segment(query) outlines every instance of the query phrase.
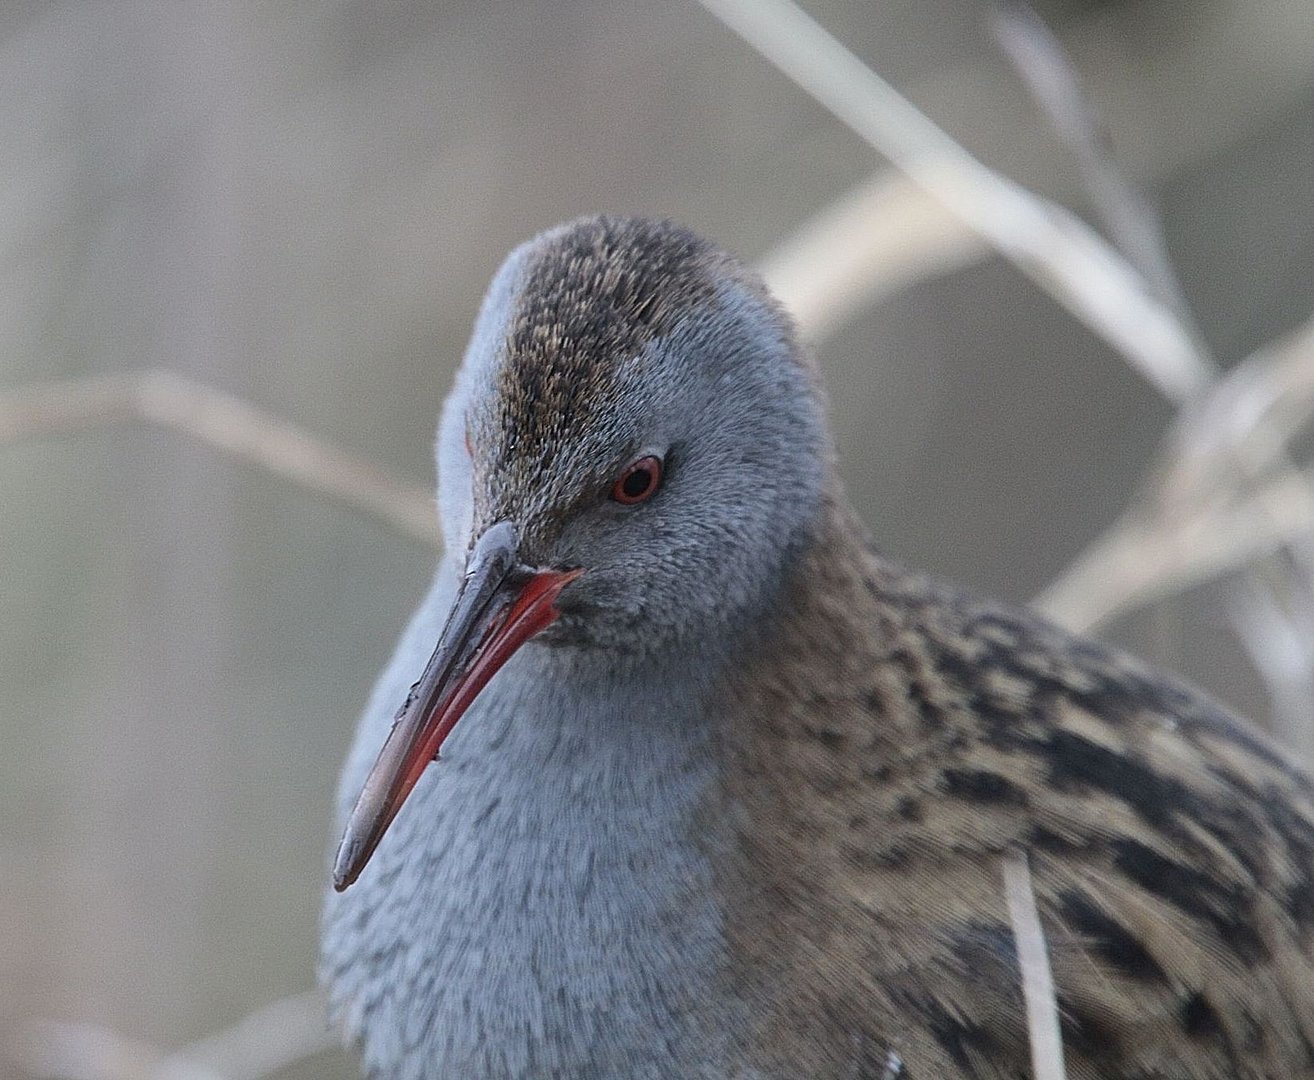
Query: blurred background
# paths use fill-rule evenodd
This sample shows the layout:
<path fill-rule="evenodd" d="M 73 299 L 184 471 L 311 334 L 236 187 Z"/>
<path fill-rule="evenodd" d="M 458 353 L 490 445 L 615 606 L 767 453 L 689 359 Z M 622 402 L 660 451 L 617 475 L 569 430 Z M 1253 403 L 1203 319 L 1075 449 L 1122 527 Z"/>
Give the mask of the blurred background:
<path fill-rule="evenodd" d="M 432 483 L 431 429 L 484 286 L 509 247 L 554 222 L 597 210 L 674 216 L 755 261 L 775 258 L 820 215 L 883 172 L 880 157 L 697 4 L 577 0 L 508 5 L 469 0 L 294 4 L 119 0 L 4 4 L 0 21 L 0 821 L 0 1077 L 353 1077 L 348 1055 L 297 1043 L 311 999 L 333 784 L 360 706 L 435 563 L 426 538 L 148 417 L 119 394 L 135 372 L 159 367 L 233 396 L 420 490 Z M 1158 476 L 1178 410 L 1116 352 L 1003 260 L 951 238 L 947 255 L 817 321 L 809 333 L 827 377 L 848 486 L 884 551 L 988 594 L 1026 602 L 1059 576 Z M 1126 176 L 1148 195 L 1203 343 L 1226 368 L 1304 323 L 1314 311 L 1314 6 L 1306 0 L 1049 0 L 1038 9 L 1068 50 Z M 808 11 L 988 165 L 1097 221 L 1081 168 L 999 45 L 989 5 L 958 0 L 809 0 Z M 1284 614 L 1247 602 L 1234 564 L 1089 626 L 1190 678 L 1310 750 L 1308 672 L 1301 597 L 1283 591 L 1300 545 L 1256 567 Z M 231 1043 L 204 1042 L 234 1025 L 288 1036 L 291 1065 L 240 1063 Z M 83 411 L 59 420 L 59 406 L 91 388 Z"/>

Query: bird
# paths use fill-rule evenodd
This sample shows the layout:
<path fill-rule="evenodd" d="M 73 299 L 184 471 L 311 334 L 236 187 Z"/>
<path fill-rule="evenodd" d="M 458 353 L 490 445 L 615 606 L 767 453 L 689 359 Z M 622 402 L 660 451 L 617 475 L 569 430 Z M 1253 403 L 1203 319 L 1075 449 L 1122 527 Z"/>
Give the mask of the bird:
<path fill-rule="evenodd" d="M 594 216 L 549 229 L 511 252 L 489 287 L 439 422 L 437 510 L 444 547 L 432 584 L 369 699 L 342 773 L 337 802 L 339 835 L 322 921 L 320 971 L 336 1023 L 370 1077 L 1012 1080 L 1034 1076 L 1018 947 L 1001 876 L 1007 859 L 1025 858 L 1046 951 L 1068 1080 L 1291 1080 L 1314 1077 L 1314 788 L 1305 772 L 1264 734 L 1193 688 L 1113 648 L 906 568 L 877 549 L 841 487 L 819 370 L 781 306 L 743 262 L 694 232 L 662 219 Z"/>

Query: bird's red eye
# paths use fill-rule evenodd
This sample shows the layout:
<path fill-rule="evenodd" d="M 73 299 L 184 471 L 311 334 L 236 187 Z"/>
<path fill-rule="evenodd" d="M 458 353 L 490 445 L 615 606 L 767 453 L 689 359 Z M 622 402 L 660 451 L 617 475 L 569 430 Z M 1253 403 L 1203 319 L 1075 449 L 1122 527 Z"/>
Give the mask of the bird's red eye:
<path fill-rule="evenodd" d="M 628 505 L 638 504 L 651 498 L 660 487 L 662 479 L 662 460 L 658 457 L 649 455 L 638 459 L 625 468 L 613 485 L 611 496 L 615 501 Z"/>

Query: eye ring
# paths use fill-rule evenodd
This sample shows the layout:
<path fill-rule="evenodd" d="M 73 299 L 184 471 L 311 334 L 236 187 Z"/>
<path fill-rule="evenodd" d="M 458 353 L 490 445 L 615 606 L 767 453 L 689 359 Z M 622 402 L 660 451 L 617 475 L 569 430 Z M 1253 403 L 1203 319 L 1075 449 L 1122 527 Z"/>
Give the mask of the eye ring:
<path fill-rule="evenodd" d="M 611 489 L 611 499 L 624 505 L 635 505 L 645 502 L 654 496 L 661 487 L 663 476 L 663 462 L 660 457 L 653 455 L 645 455 L 628 465 L 617 478 Z"/>

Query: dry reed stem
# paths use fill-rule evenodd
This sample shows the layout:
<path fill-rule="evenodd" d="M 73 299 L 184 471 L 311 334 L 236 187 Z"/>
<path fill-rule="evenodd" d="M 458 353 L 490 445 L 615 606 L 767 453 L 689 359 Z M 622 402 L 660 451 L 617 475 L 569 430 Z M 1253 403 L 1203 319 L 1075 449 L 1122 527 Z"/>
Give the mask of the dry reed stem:
<path fill-rule="evenodd" d="M 803 338 L 816 344 L 859 311 L 912 284 L 949 273 L 984 259 L 990 253 L 985 244 L 937 201 L 903 175 L 891 170 L 883 170 L 811 217 L 758 264 L 758 272 L 792 316 Z"/>
<path fill-rule="evenodd" d="M 375 516 L 400 534 L 435 547 L 439 541 L 432 493 L 428 488 L 398 480 L 365 459 L 338 448 L 299 427 L 237 397 L 168 370 L 157 368 L 20 388 L 0 397 L 0 445 L 31 437 L 65 433 L 127 420 L 142 420 L 175 430 L 287 479 Z"/>
<path fill-rule="evenodd" d="M 1058 40 L 1025 0 L 998 0 L 993 19 L 996 36 L 1077 163 L 1086 188 L 1112 240 L 1144 278 L 1148 288 L 1173 312 L 1195 344 L 1203 366 L 1216 370 L 1193 319 L 1170 258 L 1157 215 L 1122 170 L 1079 83 L 1078 72 Z M 1231 602 L 1226 605 L 1235 632 L 1266 683 L 1275 728 L 1289 741 L 1307 732 L 1314 707 L 1314 552 L 1309 533 L 1288 537 L 1279 548 L 1250 562 L 1231 586 Z M 1287 437 L 1259 409 L 1236 409 L 1236 401 L 1215 392 L 1201 409 L 1198 398 L 1182 406 L 1169 442 L 1177 453 L 1163 456 L 1158 487 L 1141 493 L 1141 498 L 1159 502 L 1159 513 L 1171 499 L 1174 473 L 1190 462 L 1188 442 L 1212 439 L 1216 431 L 1234 431 L 1238 425 L 1210 424 L 1211 412 L 1221 420 L 1241 417 L 1238 439 L 1222 441 L 1222 453 L 1214 456 L 1209 496 L 1216 500 L 1220 491 L 1249 488 L 1275 474 L 1277 479 L 1295 479 L 1294 467 L 1287 453 Z M 1265 378 L 1253 384 L 1279 402 L 1285 388 L 1265 363 Z M 1266 460 L 1249 451 L 1251 442 L 1266 441 L 1271 451 Z M 1275 663 L 1274 657 L 1287 657 L 1291 662 Z"/>
<path fill-rule="evenodd" d="M 156 1080 L 158 1066 L 165 1061 L 165 1054 L 158 1048 L 96 1024 L 42 1020 L 28 1023 L 8 1047 L 6 1055 L 14 1068 L 34 1080 Z M 171 1080 L 233 1080 L 228 1076 L 198 1065 L 189 1071 L 174 1071 Z"/>
<path fill-rule="evenodd" d="M 1187 401 L 1208 379 L 1210 371 L 1174 313 L 1151 295 L 1137 271 L 1082 221 L 1066 209 L 1040 197 L 983 165 L 790 0 L 700 0 L 701 4 L 936 199 L 1119 352 L 1164 395 L 1177 402 Z"/>
<path fill-rule="evenodd" d="M 172 1053 L 98 1025 L 45 1020 L 29 1022 L 9 1050 L 11 1064 L 37 1080 L 264 1080 L 293 1064 L 338 1046 L 337 1040 L 326 1023 L 323 996 L 314 990 L 276 1000 L 250 1013 L 232 1027 Z"/>
<path fill-rule="evenodd" d="M 1314 323 L 1313 319 L 1283 340 L 1263 348 L 1232 370 L 1205 397 L 1181 415 L 1154 476 L 1125 513 L 1034 600 L 1036 607 L 1073 630 L 1089 631 L 1133 609 L 1230 572 L 1284 549 L 1307 550 L 1314 532 L 1314 476 L 1286 466 L 1286 448 L 1314 414 Z"/>
<path fill-rule="evenodd" d="M 189 1045 L 165 1061 L 151 1080 L 187 1080 L 184 1074 L 170 1071 L 175 1063 L 203 1062 L 222 1069 L 226 1080 L 260 1080 L 278 1073 L 297 1062 L 340 1046 L 337 1033 L 328 1026 L 325 999 L 318 990 L 311 990 L 273 1001 L 249 1013 L 231 1027 Z"/>
<path fill-rule="evenodd" d="M 1117 163 L 1102 123 L 1080 84 L 1077 70 L 1053 32 L 1028 3 L 1018 0 L 996 0 L 992 23 L 996 38 L 1076 162 L 1085 187 L 1112 242 L 1144 279 L 1147 290 L 1170 309 L 1191 339 L 1203 362 L 1209 362 L 1206 348 L 1192 318 L 1177 275 L 1167 251 L 1158 215 Z"/>
<path fill-rule="evenodd" d="M 1022 852 L 1006 855 L 1003 864 L 1004 889 L 1015 941 L 1026 1011 L 1034 1080 L 1065 1080 L 1065 1070 L 1058 1004 L 1042 926 L 1036 904 L 1027 858 Z"/>

